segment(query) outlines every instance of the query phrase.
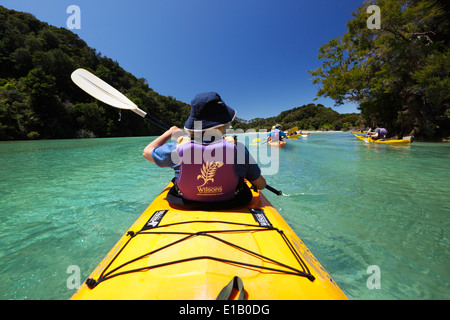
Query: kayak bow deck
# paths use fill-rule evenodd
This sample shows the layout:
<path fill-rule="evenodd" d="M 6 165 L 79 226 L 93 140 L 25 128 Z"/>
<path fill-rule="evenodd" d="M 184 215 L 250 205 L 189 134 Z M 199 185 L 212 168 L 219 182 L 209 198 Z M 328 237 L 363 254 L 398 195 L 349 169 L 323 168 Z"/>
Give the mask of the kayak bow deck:
<path fill-rule="evenodd" d="M 172 185 L 171 182 L 143 213 L 91 274 L 88 279 L 73 296 L 72 299 L 162 299 L 169 300 L 216 299 L 223 288 L 237 277 L 242 280 L 246 299 L 347 299 L 344 294 L 299 238 L 269 202 L 262 193 L 252 190 L 254 198 L 247 206 L 229 210 L 217 211 L 188 211 L 171 208 L 165 198 Z"/>

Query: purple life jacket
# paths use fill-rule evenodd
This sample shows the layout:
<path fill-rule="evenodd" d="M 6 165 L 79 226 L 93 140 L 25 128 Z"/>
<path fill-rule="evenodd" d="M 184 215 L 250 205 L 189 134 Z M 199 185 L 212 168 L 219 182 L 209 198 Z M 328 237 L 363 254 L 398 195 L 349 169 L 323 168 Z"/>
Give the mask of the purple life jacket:
<path fill-rule="evenodd" d="M 276 142 L 278 142 L 280 139 L 280 130 L 276 129 L 271 131 L 271 141 Z"/>
<path fill-rule="evenodd" d="M 213 202 L 231 200 L 235 195 L 236 189 L 238 185 L 239 178 L 235 171 L 234 161 L 236 146 L 224 140 L 210 144 L 198 144 L 193 141 L 185 143 L 177 147 L 177 151 L 181 161 L 180 172 L 176 184 L 184 199 L 195 201 L 208 202 Z"/>
<path fill-rule="evenodd" d="M 386 138 L 387 134 L 387 130 L 385 128 L 381 128 L 379 131 L 379 136 L 382 138 Z"/>

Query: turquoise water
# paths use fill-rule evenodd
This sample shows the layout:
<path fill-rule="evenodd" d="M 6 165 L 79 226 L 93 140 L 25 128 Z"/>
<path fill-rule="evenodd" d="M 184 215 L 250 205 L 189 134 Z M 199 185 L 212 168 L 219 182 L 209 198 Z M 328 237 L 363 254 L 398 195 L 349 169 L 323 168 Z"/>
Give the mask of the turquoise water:
<path fill-rule="evenodd" d="M 394 146 L 367 144 L 354 138 L 350 133 L 312 133 L 309 137 L 290 141 L 287 147 L 280 151 L 280 165 L 278 175 L 266 176 L 269 184 L 290 196 L 278 197 L 268 191 L 263 192 L 305 243 L 350 299 L 450 299 L 450 256 L 448 232 L 450 228 L 450 202 L 448 198 L 450 183 L 450 144 L 414 142 L 411 146 Z M 0 299 L 68 299 L 76 290 L 67 288 L 67 280 L 73 274 L 67 268 L 74 265 L 80 267 L 82 282 L 172 177 L 172 169 L 159 169 L 142 158 L 142 150 L 152 138 L 136 138 L 10 142 L 0 143 Z M 379 266 L 380 289 L 368 289 L 367 282 L 372 273 L 367 273 L 368 266 Z"/>

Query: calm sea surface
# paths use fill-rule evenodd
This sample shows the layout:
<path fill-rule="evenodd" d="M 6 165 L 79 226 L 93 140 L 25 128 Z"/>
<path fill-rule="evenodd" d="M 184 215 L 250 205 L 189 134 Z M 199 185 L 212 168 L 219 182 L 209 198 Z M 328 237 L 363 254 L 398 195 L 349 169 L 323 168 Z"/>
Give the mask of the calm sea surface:
<path fill-rule="evenodd" d="M 450 299 L 450 198 L 450 144 L 414 142 L 411 146 L 397 146 L 366 144 L 349 133 L 312 133 L 309 137 L 288 141 L 288 146 L 280 152 L 280 163 L 277 175 L 266 177 L 270 185 L 281 190 L 290 196 L 278 197 L 267 191 L 263 192 L 305 243 L 350 299 Z M 75 290 L 67 288 L 67 279 L 72 275 L 68 267 L 79 266 L 82 282 L 169 181 L 173 174 L 171 169 L 160 169 L 142 158 L 142 150 L 154 137 L 14 142 L 0 142 L 0 299 L 69 299 Z M 368 289 L 375 283 L 375 275 L 379 275 L 379 289 Z"/>

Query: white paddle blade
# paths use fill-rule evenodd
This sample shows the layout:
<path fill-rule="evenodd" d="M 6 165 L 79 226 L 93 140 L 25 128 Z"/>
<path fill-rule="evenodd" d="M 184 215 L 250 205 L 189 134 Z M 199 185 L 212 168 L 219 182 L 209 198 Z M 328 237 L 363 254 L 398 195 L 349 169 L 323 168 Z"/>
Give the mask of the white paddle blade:
<path fill-rule="evenodd" d="M 146 113 L 140 109 L 130 100 L 124 95 L 116 89 L 101 79 L 84 69 L 81 68 L 74 71 L 71 76 L 73 82 L 83 90 L 92 96 L 101 101 L 111 106 L 122 109 L 126 109 L 131 110 L 135 112 L 145 118 Z"/>

